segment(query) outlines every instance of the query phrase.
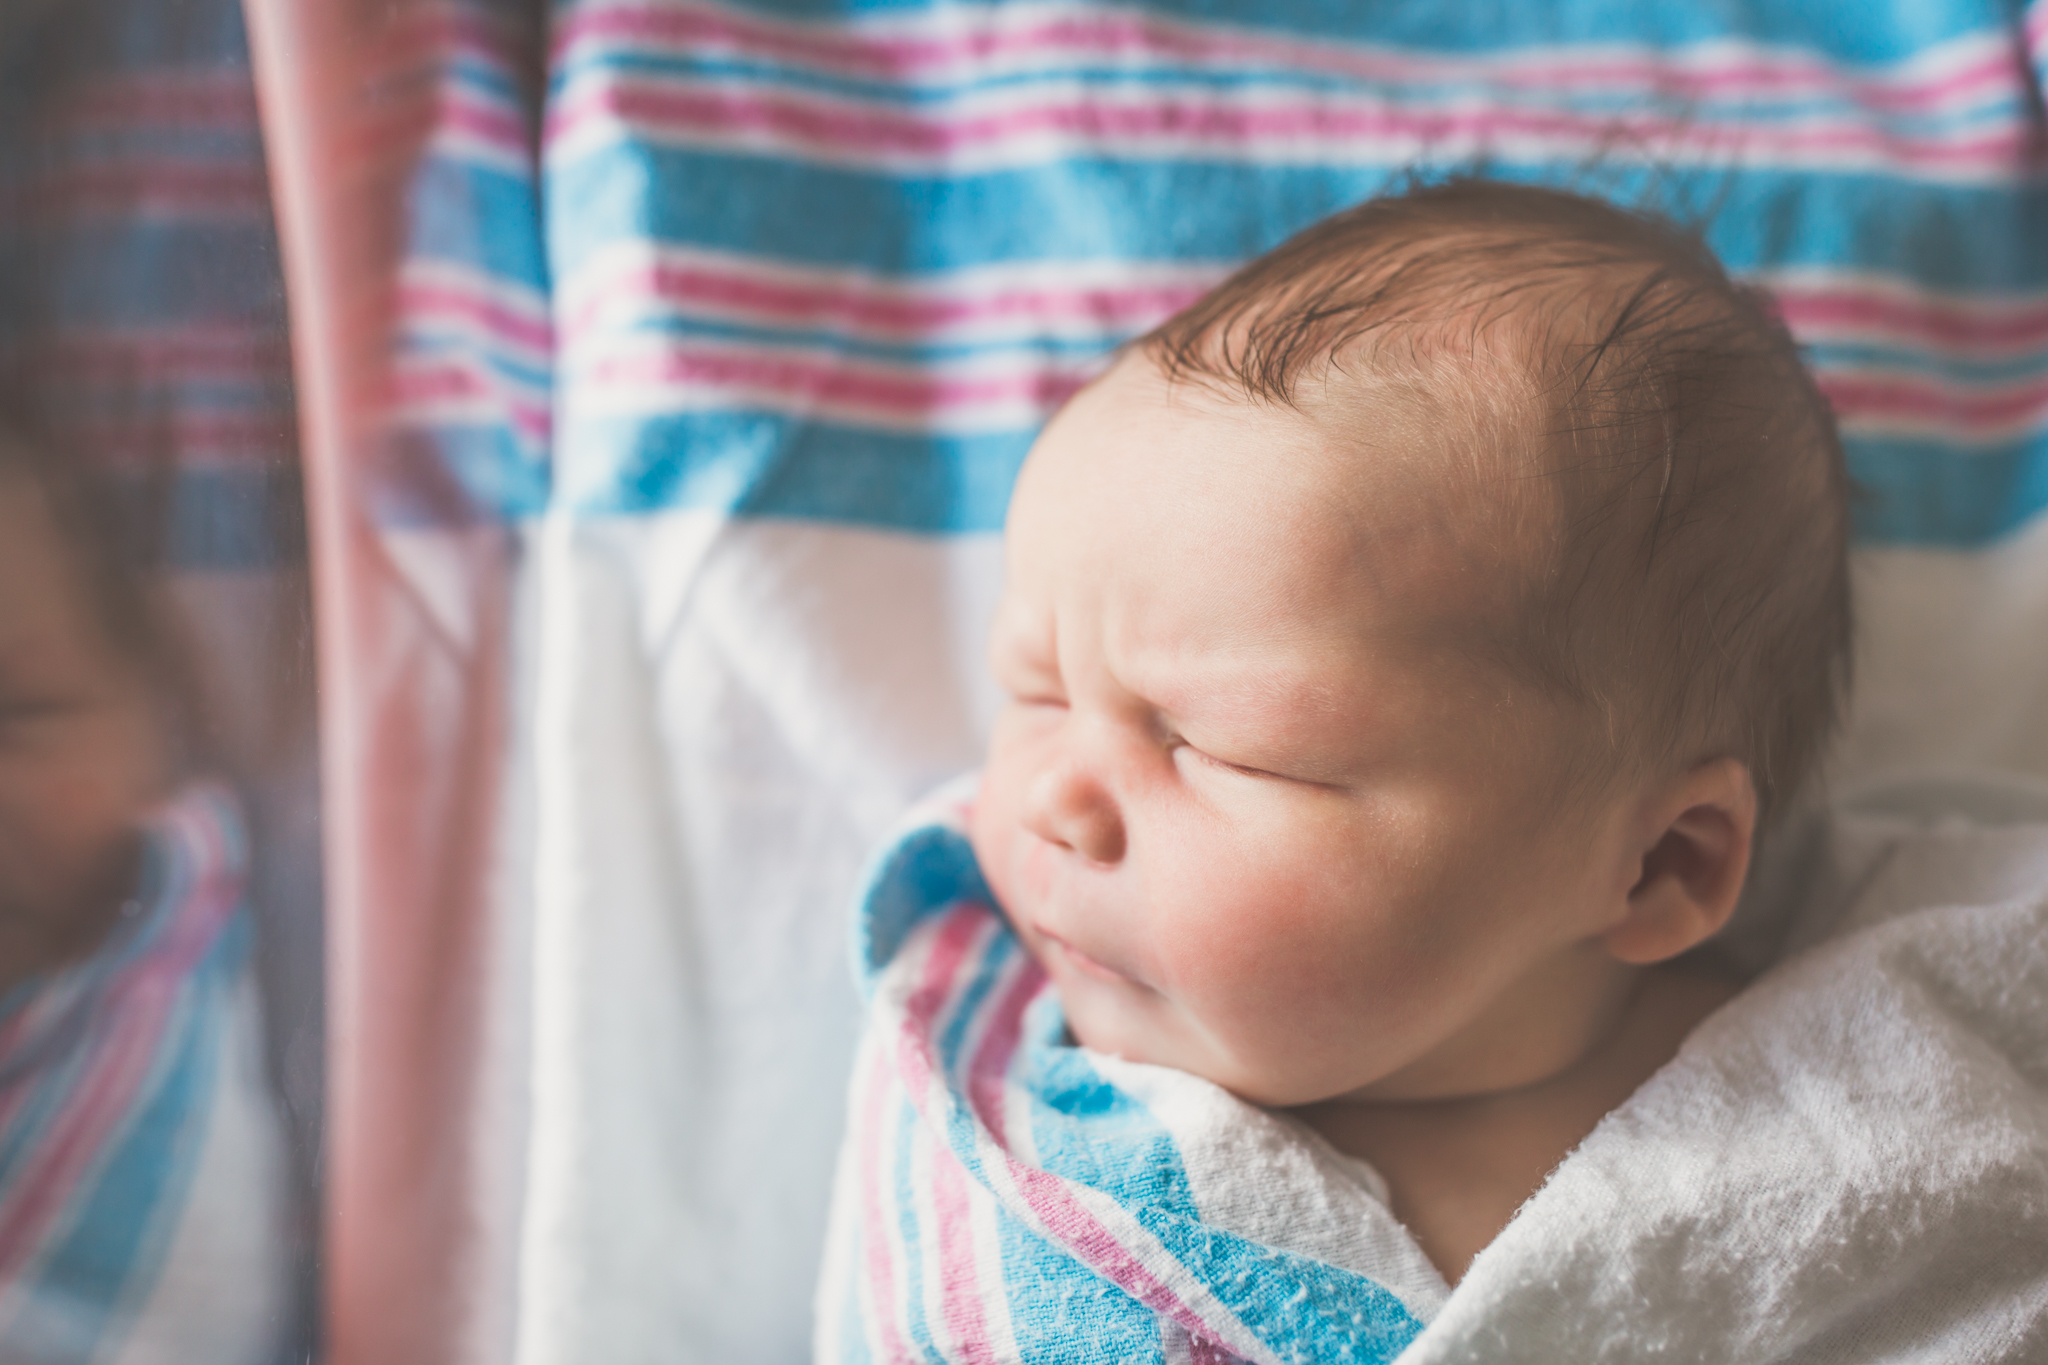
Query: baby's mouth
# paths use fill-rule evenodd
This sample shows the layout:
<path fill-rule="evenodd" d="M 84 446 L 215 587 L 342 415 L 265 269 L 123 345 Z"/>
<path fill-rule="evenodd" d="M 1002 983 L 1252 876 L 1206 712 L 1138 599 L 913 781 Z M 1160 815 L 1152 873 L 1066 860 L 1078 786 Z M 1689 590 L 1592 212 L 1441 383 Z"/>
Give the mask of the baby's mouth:
<path fill-rule="evenodd" d="M 1055 935 L 1048 932 L 1041 927 L 1038 931 L 1057 953 L 1084 975 L 1111 984 L 1142 987 L 1142 983 L 1126 974 L 1100 962 Z"/>

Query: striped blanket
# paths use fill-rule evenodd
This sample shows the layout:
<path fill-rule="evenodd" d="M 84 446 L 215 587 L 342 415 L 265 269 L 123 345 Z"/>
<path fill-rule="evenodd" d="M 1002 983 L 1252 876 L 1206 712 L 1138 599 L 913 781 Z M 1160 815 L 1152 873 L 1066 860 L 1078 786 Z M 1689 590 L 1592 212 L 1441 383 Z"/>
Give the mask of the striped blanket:
<path fill-rule="evenodd" d="M 597 1359 L 770 1363 L 797 1359 L 857 1006 L 831 929 L 862 858 L 917 792 L 976 760 L 994 704 L 981 660 L 1010 482 L 1034 432 L 1103 358 L 1242 262 L 1412 169 L 1494 174 L 1605 194 L 1702 222 L 1716 254 L 1745 279 L 1772 289 L 1842 418 L 1858 502 L 1864 652 L 1841 785 L 1920 765 L 2048 768 L 2048 181 L 2041 76 L 2048 70 L 2048 0 L 1560 0 L 1540 5 L 1329 0 L 310 0 L 297 7 L 394 15 L 378 67 L 345 86 L 367 94 L 365 128 L 429 125 L 403 203 L 385 448 L 351 453 L 346 480 L 379 543 L 347 574 L 326 575 L 338 602 L 397 604 L 351 657 L 323 649 L 323 696 L 351 701 L 356 733 L 421 736 L 389 770 L 474 773 L 469 786 L 368 777 L 329 813 L 356 902 L 336 908 L 336 1096 L 360 1096 L 330 1139 L 335 1314 L 401 1340 L 424 1319 L 448 1342 L 516 1343 L 533 1365 Z M 503 766 L 448 760 L 465 737 L 506 735 Z M 376 1205 L 386 1188 L 433 1190 L 407 1216 Z M 425 1348 L 417 1359 L 500 1358 L 512 1347 Z M 352 869 L 420 868 L 364 893 Z M 492 629 L 491 603 L 507 597 L 523 614 L 512 632 Z M 469 886 L 473 850 L 499 860 Z"/>
<path fill-rule="evenodd" d="M 870 1020 L 858 1058 L 818 1311 L 819 1361 L 1309 1360 L 1363 1364 L 1390 1360 L 1412 1341 L 1447 1293 L 1444 1282 L 1386 1208 L 1375 1176 L 1286 1119 L 1258 1110 L 1191 1076 L 1090 1053 L 1070 1044 L 1056 993 L 993 907 L 966 840 L 964 792 L 957 787 L 921 807 L 875 868 L 861 905 L 862 958 L 871 989 Z"/>
<path fill-rule="evenodd" d="M 1201 1079 L 1072 1046 L 1056 994 L 992 905 L 968 844 L 959 788 L 917 809 L 872 866 L 858 916 L 869 1014 L 856 1062 L 816 1314 L 819 1362 L 1216 1362 L 1689 1361 L 2035 1360 L 2048 1326 L 2048 1069 L 2048 787 L 1988 788 L 1962 800 L 1951 787 L 1890 794 L 1869 813 L 1836 814 L 1821 856 L 1792 864 L 1775 885 L 1817 945 L 1785 962 L 1698 1029 L 1678 1057 L 1593 1132 L 1451 1290 L 1388 1209 L 1384 1184 L 1288 1117 L 1249 1106 Z"/>
<path fill-rule="evenodd" d="M 261 1078 L 259 1021 L 246 971 L 251 927 L 243 891 L 247 854 L 237 805 L 225 788 L 204 783 L 185 790 L 150 821 L 142 882 L 109 939 L 90 959 L 20 985 L 0 1001 L 0 1358 L 14 1365 L 201 1360 L 220 1365 L 267 1361 L 273 1351 L 284 1302 L 281 1142 Z"/>

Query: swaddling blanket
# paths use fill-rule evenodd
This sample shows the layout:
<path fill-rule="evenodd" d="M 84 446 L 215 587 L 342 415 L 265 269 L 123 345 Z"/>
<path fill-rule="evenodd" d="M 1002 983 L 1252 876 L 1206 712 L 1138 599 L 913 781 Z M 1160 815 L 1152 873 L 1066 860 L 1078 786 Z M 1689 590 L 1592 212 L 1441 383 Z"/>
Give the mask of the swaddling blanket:
<path fill-rule="evenodd" d="M 141 883 L 108 940 L 89 959 L 17 986 L 0 1001 L 0 1359 L 12 1365 L 136 1365 L 192 1361 L 237 1365 L 269 1362 L 280 1340 L 287 1255 L 282 1225 L 282 1140 L 261 1073 L 259 1020 L 249 974 L 250 916 L 243 892 L 248 857 L 236 802 L 225 787 L 196 783 L 156 813 L 147 826 Z"/>
<path fill-rule="evenodd" d="M 2048 824 L 1924 824 L 1898 815 L 1837 817 L 1798 889 L 1809 947 L 1780 964 L 1693 1033 L 1677 1058 L 1599 1125 L 1450 1290 L 1389 1210 L 1376 1177 L 1285 1116 L 1257 1109 L 1190 1075 L 1102 1056 L 1069 1043 L 1057 996 L 993 907 L 964 835 L 965 793 L 957 788 L 920 809 L 872 865 L 858 917 L 870 1012 L 858 1056 L 818 1305 L 818 1358 L 825 1361 L 1374 1361 L 1679 1359 L 1693 1362 L 2048 1359 Z"/>

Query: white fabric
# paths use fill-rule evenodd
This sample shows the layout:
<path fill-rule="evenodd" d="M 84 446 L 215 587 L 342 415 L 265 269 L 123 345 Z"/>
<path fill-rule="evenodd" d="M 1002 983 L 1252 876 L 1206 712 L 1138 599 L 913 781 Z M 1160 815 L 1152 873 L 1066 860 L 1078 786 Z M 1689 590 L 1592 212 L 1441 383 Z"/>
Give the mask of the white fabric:
<path fill-rule="evenodd" d="M 1089 1052 L 1090 1063 L 1109 1083 L 1137 1098 L 1171 1134 L 1203 1223 L 1216 1229 L 1363 1275 L 1392 1292 L 1415 1319 L 1427 1322 L 1439 1312 L 1450 1291 L 1442 1277 L 1389 1208 L 1385 1180 L 1367 1163 L 1337 1152 L 1306 1126 L 1284 1115 L 1259 1109 L 1187 1073 Z"/>
<path fill-rule="evenodd" d="M 1928 826 L 1896 814 L 1846 813 L 1802 899 L 1809 918 L 1841 917 L 1823 942 L 1790 958 L 1701 1025 L 1675 1060 L 1604 1121 L 1478 1259 L 1404 1363 L 1505 1359 L 1595 1361 L 2038 1361 L 2048 1357 L 2048 797 L 2035 796 L 2032 823 L 1992 826 L 1949 813 Z M 1935 787 L 1880 803 L 1891 810 L 1954 810 L 1956 788 Z"/>
<path fill-rule="evenodd" d="M 535 848 L 529 1141 L 517 1343 L 520 1361 L 790 1361 L 807 1354 L 809 1319 L 777 1308 L 816 1281 L 835 1144 L 857 1023 L 846 909 L 862 858 L 909 802 L 945 776 L 976 764 L 991 705 L 981 641 L 1000 571 L 996 537 L 926 538 L 682 512 L 647 517 L 544 521 L 528 544 L 547 587 L 535 610 L 530 711 L 540 839 Z M 726 1324 L 782 1323 L 781 1332 L 733 1331 Z"/>
<path fill-rule="evenodd" d="M 1858 634 L 1857 671 L 1851 724 L 1833 764 L 1836 787 L 1843 790 L 1925 769 L 1994 771 L 2048 778 L 2048 516 L 2042 516 L 2001 542 L 1979 551 L 1867 547 L 1854 555 Z"/>
<path fill-rule="evenodd" d="M 796 522 L 737 521 L 684 511 L 640 519 L 539 524 L 526 543 L 533 580 L 547 585 L 513 675 L 535 680 L 515 719 L 515 808 L 538 807 L 517 820 L 507 884 L 533 877 L 530 1027 L 496 1034 L 511 1092 L 530 1092 L 532 1128 L 522 1161 L 518 1361 L 785 1363 L 805 1356 L 810 1327 L 795 1305 L 813 1284 L 857 1013 L 847 963 L 847 910 L 862 857 L 903 807 L 946 775 L 978 764 L 994 699 L 981 654 L 1001 571 L 998 537 L 926 538 Z M 1857 707 L 1836 764 L 1836 789 L 1927 766 L 2048 772 L 2048 520 L 1984 551 L 1862 550 L 1857 558 L 1862 628 Z M 781 1333 L 735 1328 L 785 1322 Z"/>
<path fill-rule="evenodd" d="M 244 976 L 221 1038 L 220 1067 L 202 1152 L 182 1214 L 152 1292 L 107 1365 L 272 1365 L 296 1322 L 292 1312 L 288 1177 L 284 1140 L 264 1065 L 262 1019 L 254 979 Z"/>
<path fill-rule="evenodd" d="M 1946 784 L 1888 790 L 1831 820 L 1816 857 L 1779 879 L 1806 921 L 1794 931 L 1819 943 L 1794 954 L 1706 1021 L 1667 1066 L 1598 1126 L 1449 1291 L 1384 1205 L 1375 1178 L 1303 1128 L 1179 1072 L 1092 1057 L 1108 1080 L 1139 1097 L 1172 1132 L 1205 1222 L 1374 1277 L 1430 1325 L 1401 1357 L 1402 1365 L 1473 1361 L 1859 1362 L 2048 1360 L 2048 789 Z"/>

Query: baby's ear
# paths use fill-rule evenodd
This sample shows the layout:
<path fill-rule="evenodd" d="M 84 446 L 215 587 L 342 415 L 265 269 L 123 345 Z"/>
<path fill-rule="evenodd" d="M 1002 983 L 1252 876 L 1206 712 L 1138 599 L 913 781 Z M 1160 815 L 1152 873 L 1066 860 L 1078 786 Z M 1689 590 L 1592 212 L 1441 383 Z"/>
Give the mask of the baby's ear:
<path fill-rule="evenodd" d="M 1646 807 L 1640 877 L 1628 892 L 1626 917 L 1601 937 L 1606 948 L 1616 959 L 1635 965 L 1647 965 L 1676 956 L 1716 933 L 1732 914 L 1743 887 L 1754 839 L 1759 804 L 1747 767 L 1731 757 L 1701 763 L 1678 778 Z"/>

